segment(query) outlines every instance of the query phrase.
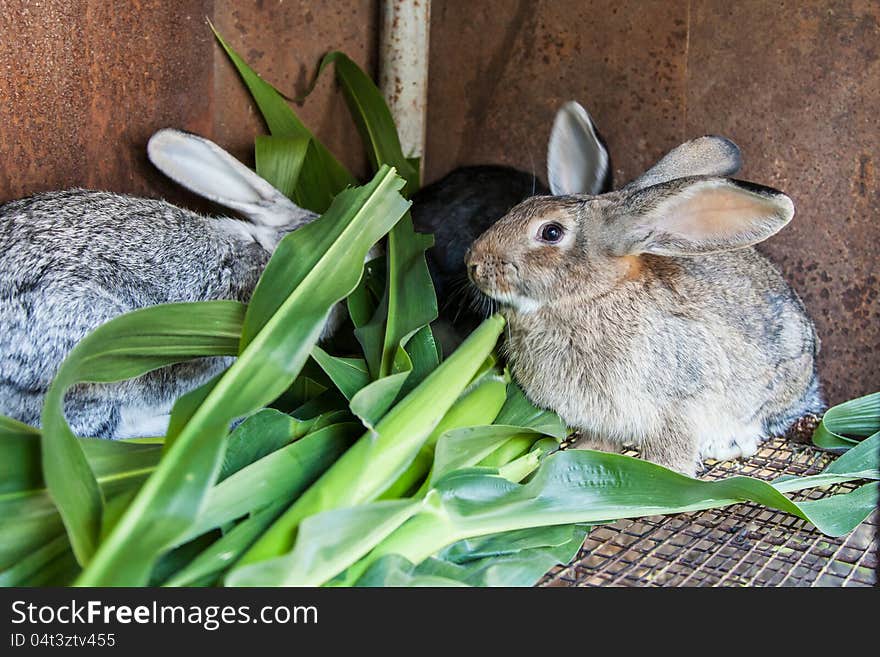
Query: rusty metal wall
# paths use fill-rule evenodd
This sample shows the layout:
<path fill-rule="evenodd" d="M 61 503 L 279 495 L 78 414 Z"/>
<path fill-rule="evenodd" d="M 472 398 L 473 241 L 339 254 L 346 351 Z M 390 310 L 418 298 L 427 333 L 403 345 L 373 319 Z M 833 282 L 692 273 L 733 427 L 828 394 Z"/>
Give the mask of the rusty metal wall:
<path fill-rule="evenodd" d="M 304 92 L 321 55 L 332 47 L 344 50 L 371 73 L 376 67 L 378 0 L 356 0 L 330 3 L 265 0 L 142 0 L 130 4 L 98 0 L 4 0 L 0 12 L 0 202 L 44 190 L 78 186 L 165 197 L 197 207 L 204 206 L 163 178 L 146 160 L 145 143 L 155 130 L 169 125 L 211 136 L 247 161 L 252 161 L 253 136 L 264 129 L 236 73 L 212 37 L 206 20 L 210 18 L 225 37 L 264 77 L 290 96 Z M 339 94 L 333 91 L 332 75 L 327 75 L 299 113 L 320 138 L 359 174 L 366 171 L 365 154 Z"/>
<path fill-rule="evenodd" d="M 792 224 L 766 244 L 766 249 L 803 297 L 816 322 L 822 342 L 821 374 L 832 403 L 880 389 L 880 273 L 876 265 L 880 248 L 880 195 L 876 171 L 880 148 L 880 3 L 864 0 L 821 2 L 789 2 L 702 0 L 493 0 L 434 0 L 432 21 L 426 178 L 433 179 L 457 165 L 500 161 L 544 174 L 546 141 L 555 108 L 570 97 L 586 104 L 609 142 L 617 181 L 627 181 L 680 141 L 709 132 L 728 135 L 743 148 L 746 163 L 740 176 L 783 189 L 795 199 L 798 214 Z"/>
<path fill-rule="evenodd" d="M 52 0 L 39 3 L 27 0 L 4 0 L 0 14 L 0 201 L 44 190 L 78 186 L 130 192 L 174 195 L 175 189 L 150 167 L 143 148 L 152 131 L 169 124 L 201 132 L 211 129 L 211 59 L 203 56 L 211 47 L 210 35 L 203 23 L 212 3 L 202 0 L 179 0 L 173 3 L 143 0 L 130 10 L 123 10 L 124 4 L 97 0 Z"/>

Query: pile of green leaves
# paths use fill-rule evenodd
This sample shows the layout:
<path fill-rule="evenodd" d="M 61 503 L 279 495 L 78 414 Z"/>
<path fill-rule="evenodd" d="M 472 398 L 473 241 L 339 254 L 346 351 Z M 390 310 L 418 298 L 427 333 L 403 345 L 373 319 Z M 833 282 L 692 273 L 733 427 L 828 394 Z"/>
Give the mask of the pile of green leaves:
<path fill-rule="evenodd" d="M 765 482 L 742 476 L 716 482 L 699 481 L 626 456 L 590 451 L 558 451 L 567 429 L 556 415 L 533 407 L 496 361 L 493 350 L 505 324 L 500 315 L 489 318 L 445 359 L 434 341 L 430 325 L 438 313 L 424 254 L 432 239 L 414 232 L 405 198 L 419 187 L 416 165 L 404 157 L 389 111 L 373 82 L 345 54 L 330 53 L 320 67 L 332 66 L 369 153 L 376 175 L 362 186 L 297 118 L 285 99 L 221 40 L 265 119 L 270 134 L 256 138 L 256 170 L 297 203 L 322 214 L 321 218 L 286 237 L 278 246 L 248 305 L 222 301 L 157 306 L 118 317 L 84 339 L 64 362 L 46 398 L 40 430 L 0 417 L 0 585 L 531 585 L 553 565 L 573 558 L 591 525 L 626 517 L 698 510 L 750 500 L 800 516 L 831 536 L 847 533 L 869 514 L 877 500 L 880 395 L 829 412 L 819 434 L 826 445 L 846 452 L 820 475 Z M 73 436 L 61 412 L 65 390 L 79 382 L 116 382 L 188 358 L 236 355 L 230 369 L 177 401 L 165 438 L 111 442 Z M 797 503 L 785 494 L 853 480 L 871 480 L 851 492 Z M 318 347 L 318 336 L 332 308 L 343 300 L 349 319 L 332 342 Z M 384 255 L 363 264 L 372 246 L 384 238 Z"/>

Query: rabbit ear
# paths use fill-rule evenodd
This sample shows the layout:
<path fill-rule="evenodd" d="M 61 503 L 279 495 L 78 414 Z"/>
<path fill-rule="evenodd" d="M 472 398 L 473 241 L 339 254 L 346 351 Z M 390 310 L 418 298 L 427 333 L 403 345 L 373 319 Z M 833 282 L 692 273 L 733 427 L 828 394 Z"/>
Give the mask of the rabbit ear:
<path fill-rule="evenodd" d="M 625 187 L 626 190 L 639 189 L 680 178 L 694 176 L 730 176 L 736 173 L 742 165 L 741 153 L 737 145 L 729 139 L 719 136 L 705 136 L 684 143 L 672 150 L 650 169 Z"/>
<path fill-rule="evenodd" d="M 307 221 L 314 215 L 296 205 L 269 183 L 217 145 L 209 140 L 194 134 L 174 129 L 161 129 L 150 138 L 147 148 L 148 157 L 157 168 L 174 181 L 203 197 L 224 206 L 240 212 L 257 225 L 295 227 Z"/>
<path fill-rule="evenodd" d="M 777 232 L 791 220 L 794 214 L 794 206 L 791 198 L 776 190 L 746 182 L 720 178 L 689 178 L 662 183 L 636 192 L 625 198 L 607 225 L 612 250 L 618 255 L 649 253 L 666 256 L 689 256 L 743 248 L 765 240 Z"/>
<path fill-rule="evenodd" d="M 553 195 L 591 194 L 596 195 L 608 190 L 610 183 L 609 177 L 610 167 L 608 152 L 598 135 L 587 111 L 577 102 L 571 101 L 562 106 L 556 115 L 548 145 L 548 180 Z"/>

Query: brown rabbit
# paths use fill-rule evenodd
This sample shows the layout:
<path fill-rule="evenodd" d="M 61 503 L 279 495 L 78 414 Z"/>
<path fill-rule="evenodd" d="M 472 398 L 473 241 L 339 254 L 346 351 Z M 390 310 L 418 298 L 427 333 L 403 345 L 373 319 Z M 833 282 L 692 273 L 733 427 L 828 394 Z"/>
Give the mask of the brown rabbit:
<path fill-rule="evenodd" d="M 644 458 L 693 476 L 702 458 L 726 459 L 754 454 L 762 438 L 782 432 L 797 418 L 823 408 L 815 366 L 819 342 L 802 303 L 774 266 L 751 246 L 777 233 L 795 214 L 791 199 L 774 189 L 726 178 L 740 167 L 739 151 L 733 143 L 720 137 L 705 137 L 680 145 L 640 178 L 618 191 L 597 196 L 581 195 L 529 198 L 476 240 L 466 259 L 470 278 L 482 292 L 499 302 L 510 326 L 506 347 L 514 375 L 534 403 L 552 409 L 594 445 L 619 448 L 626 444 L 636 444 Z"/>

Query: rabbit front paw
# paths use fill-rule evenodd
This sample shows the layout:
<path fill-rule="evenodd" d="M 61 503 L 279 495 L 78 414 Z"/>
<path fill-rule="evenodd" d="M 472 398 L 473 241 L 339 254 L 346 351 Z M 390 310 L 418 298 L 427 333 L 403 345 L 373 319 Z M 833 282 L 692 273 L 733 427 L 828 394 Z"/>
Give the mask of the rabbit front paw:
<path fill-rule="evenodd" d="M 748 430 L 740 432 L 732 438 L 707 442 L 701 449 L 701 457 L 721 461 L 741 458 L 747 458 L 756 454 L 763 438 L 759 430 Z"/>

